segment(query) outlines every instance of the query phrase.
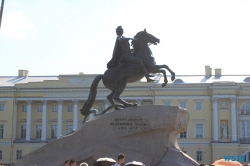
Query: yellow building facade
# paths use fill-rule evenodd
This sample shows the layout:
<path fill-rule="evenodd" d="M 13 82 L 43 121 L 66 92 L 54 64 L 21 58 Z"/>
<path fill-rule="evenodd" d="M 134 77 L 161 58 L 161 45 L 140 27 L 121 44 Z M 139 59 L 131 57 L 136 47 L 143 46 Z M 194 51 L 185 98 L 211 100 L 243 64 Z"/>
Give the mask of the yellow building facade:
<path fill-rule="evenodd" d="M 160 75 L 155 75 L 155 83 L 148 83 L 143 80 L 139 82 L 128 84 L 121 98 L 129 102 L 136 102 L 139 106 L 148 104 L 180 106 L 186 108 L 190 114 L 190 119 L 186 131 L 179 134 L 178 142 L 181 150 L 196 160 L 201 163 L 210 164 L 214 161 L 225 156 L 235 156 L 238 161 L 239 157 L 243 156 L 246 161 L 241 163 L 245 164 L 249 162 L 250 158 L 250 75 L 221 75 L 221 69 L 215 69 L 213 75 L 211 67 L 205 66 L 205 75 L 177 75 L 175 81 L 168 84 L 167 87 L 162 88 L 163 77 Z M 41 76 L 29 76 L 27 70 L 19 70 L 18 75 L 9 77 L 4 76 L 0 76 L 0 164 L 11 165 L 18 161 L 21 157 L 42 146 L 51 141 L 58 139 L 63 135 L 70 133 L 73 129 L 78 130 L 81 126 L 83 118 L 79 111 L 88 97 L 90 86 L 93 80 L 98 75 L 89 75 L 81 73 L 77 75 Z M 98 86 L 98 93 L 93 108 L 101 111 L 110 105 L 106 98 L 111 92 L 100 82 Z M 91 114 L 89 121 L 93 116 Z"/>

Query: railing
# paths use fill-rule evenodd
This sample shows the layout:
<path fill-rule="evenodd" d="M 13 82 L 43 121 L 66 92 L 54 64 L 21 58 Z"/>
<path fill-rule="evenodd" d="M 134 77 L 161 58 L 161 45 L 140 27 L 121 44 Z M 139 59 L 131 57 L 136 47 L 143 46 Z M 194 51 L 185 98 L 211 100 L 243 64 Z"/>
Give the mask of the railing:
<path fill-rule="evenodd" d="M 246 138 L 240 138 L 239 140 L 241 144 L 250 144 L 250 137 Z"/>
<path fill-rule="evenodd" d="M 250 111 L 241 110 L 240 113 L 240 115 L 250 115 Z"/>
<path fill-rule="evenodd" d="M 28 142 L 30 143 L 45 143 L 50 142 L 54 140 L 56 140 L 56 138 L 47 138 L 46 141 L 42 141 L 41 139 L 35 138 L 30 138 L 32 139 Z M 26 142 L 25 138 L 18 138 L 13 141 L 15 143 L 27 143 L 27 140 Z"/>

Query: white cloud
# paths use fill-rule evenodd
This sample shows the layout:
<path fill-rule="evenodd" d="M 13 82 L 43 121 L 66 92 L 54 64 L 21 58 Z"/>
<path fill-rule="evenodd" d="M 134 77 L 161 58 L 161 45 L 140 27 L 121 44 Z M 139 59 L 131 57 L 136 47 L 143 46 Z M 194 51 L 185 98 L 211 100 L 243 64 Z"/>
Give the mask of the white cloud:
<path fill-rule="evenodd" d="M 21 39 L 21 40 L 25 39 L 30 35 L 34 34 L 36 32 L 35 27 L 35 25 L 30 21 L 26 15 L 24 15 L 22 11 L 18 11 L 20 12 L 15 12 L 11 14 L 4 17 L 3 18 L 1 28 L 0 35 L 2 35 L 6 38 L 13 39 Z"/>

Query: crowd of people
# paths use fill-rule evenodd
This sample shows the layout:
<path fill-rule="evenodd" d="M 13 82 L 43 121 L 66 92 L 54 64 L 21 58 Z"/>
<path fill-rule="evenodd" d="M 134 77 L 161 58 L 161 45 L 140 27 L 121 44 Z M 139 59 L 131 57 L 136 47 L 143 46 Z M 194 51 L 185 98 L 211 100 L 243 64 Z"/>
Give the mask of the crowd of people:
<path fill-rule="evenodd" d="M 125 155 L 123 154 L 119 154 L 118 157 L 118 159 L 116 163 L 111 166 L 122 166 L 120 165 L 124 164 L 125 160 Z M 65 166 L 77 166 L 76 160 L 72 160 L 74 159 L 70 160 L 65 160 L 64 165 Z M 82 164 L 81 162 L 79 166 L 88 166 L 88 164 L 84 162 Z M 102 166 L 101 163 L 100 166 Z"/>

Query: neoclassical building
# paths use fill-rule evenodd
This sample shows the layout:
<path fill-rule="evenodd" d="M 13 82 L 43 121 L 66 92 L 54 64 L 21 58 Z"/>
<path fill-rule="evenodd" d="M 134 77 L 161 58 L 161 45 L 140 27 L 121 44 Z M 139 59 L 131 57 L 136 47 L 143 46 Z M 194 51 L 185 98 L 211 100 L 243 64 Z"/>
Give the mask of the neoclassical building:
<path fill-rule="evenodd" d="M 222 75 L 221 69 L 212 70 L 209 65 L 205 67 L 204 75 L 177 75 L 175 81 L 162 88 L 161 86 L 163 79 L 162 75 L 155 75 L 155 83 L 148 83 L 144 80 L 134 83 L 128 84 L 122 96 L 123 99 L 129 102 L 137 102 L 139 106 L 148 104 L 161 105 L 168 105 L 179 106 L 187 109 L 190 114 L 190 119 L 186 131 L 180 134 L 178 140 L 181 150 L 186 153 L 199 162 L 209 164 L 216 160 L 225 156 L 244 156 L 247 164 L 250 159 L 250 75 Z M 91 75 L 80 73 L 76 75 L 42 76 L 29 76 L 28 70 L 19 70 L 17 76 L 0 76 L 0 164 L 10 165 L 18 161 L 21 157 L 53 140 L 58 139 L 63 135 L 70 133 L 73 129 L 78 130 L 81 126 L 83 118 L 79 111 L 87 99 L 89 92 L 89 88 L 96 75 Z M 100 81 L 98 88 L 98 93 L 93 108 L 101 111 L 110 105 L 105 96 L 111 93 Z M 91 120 L 92 116 L 87 120 Z"/>

